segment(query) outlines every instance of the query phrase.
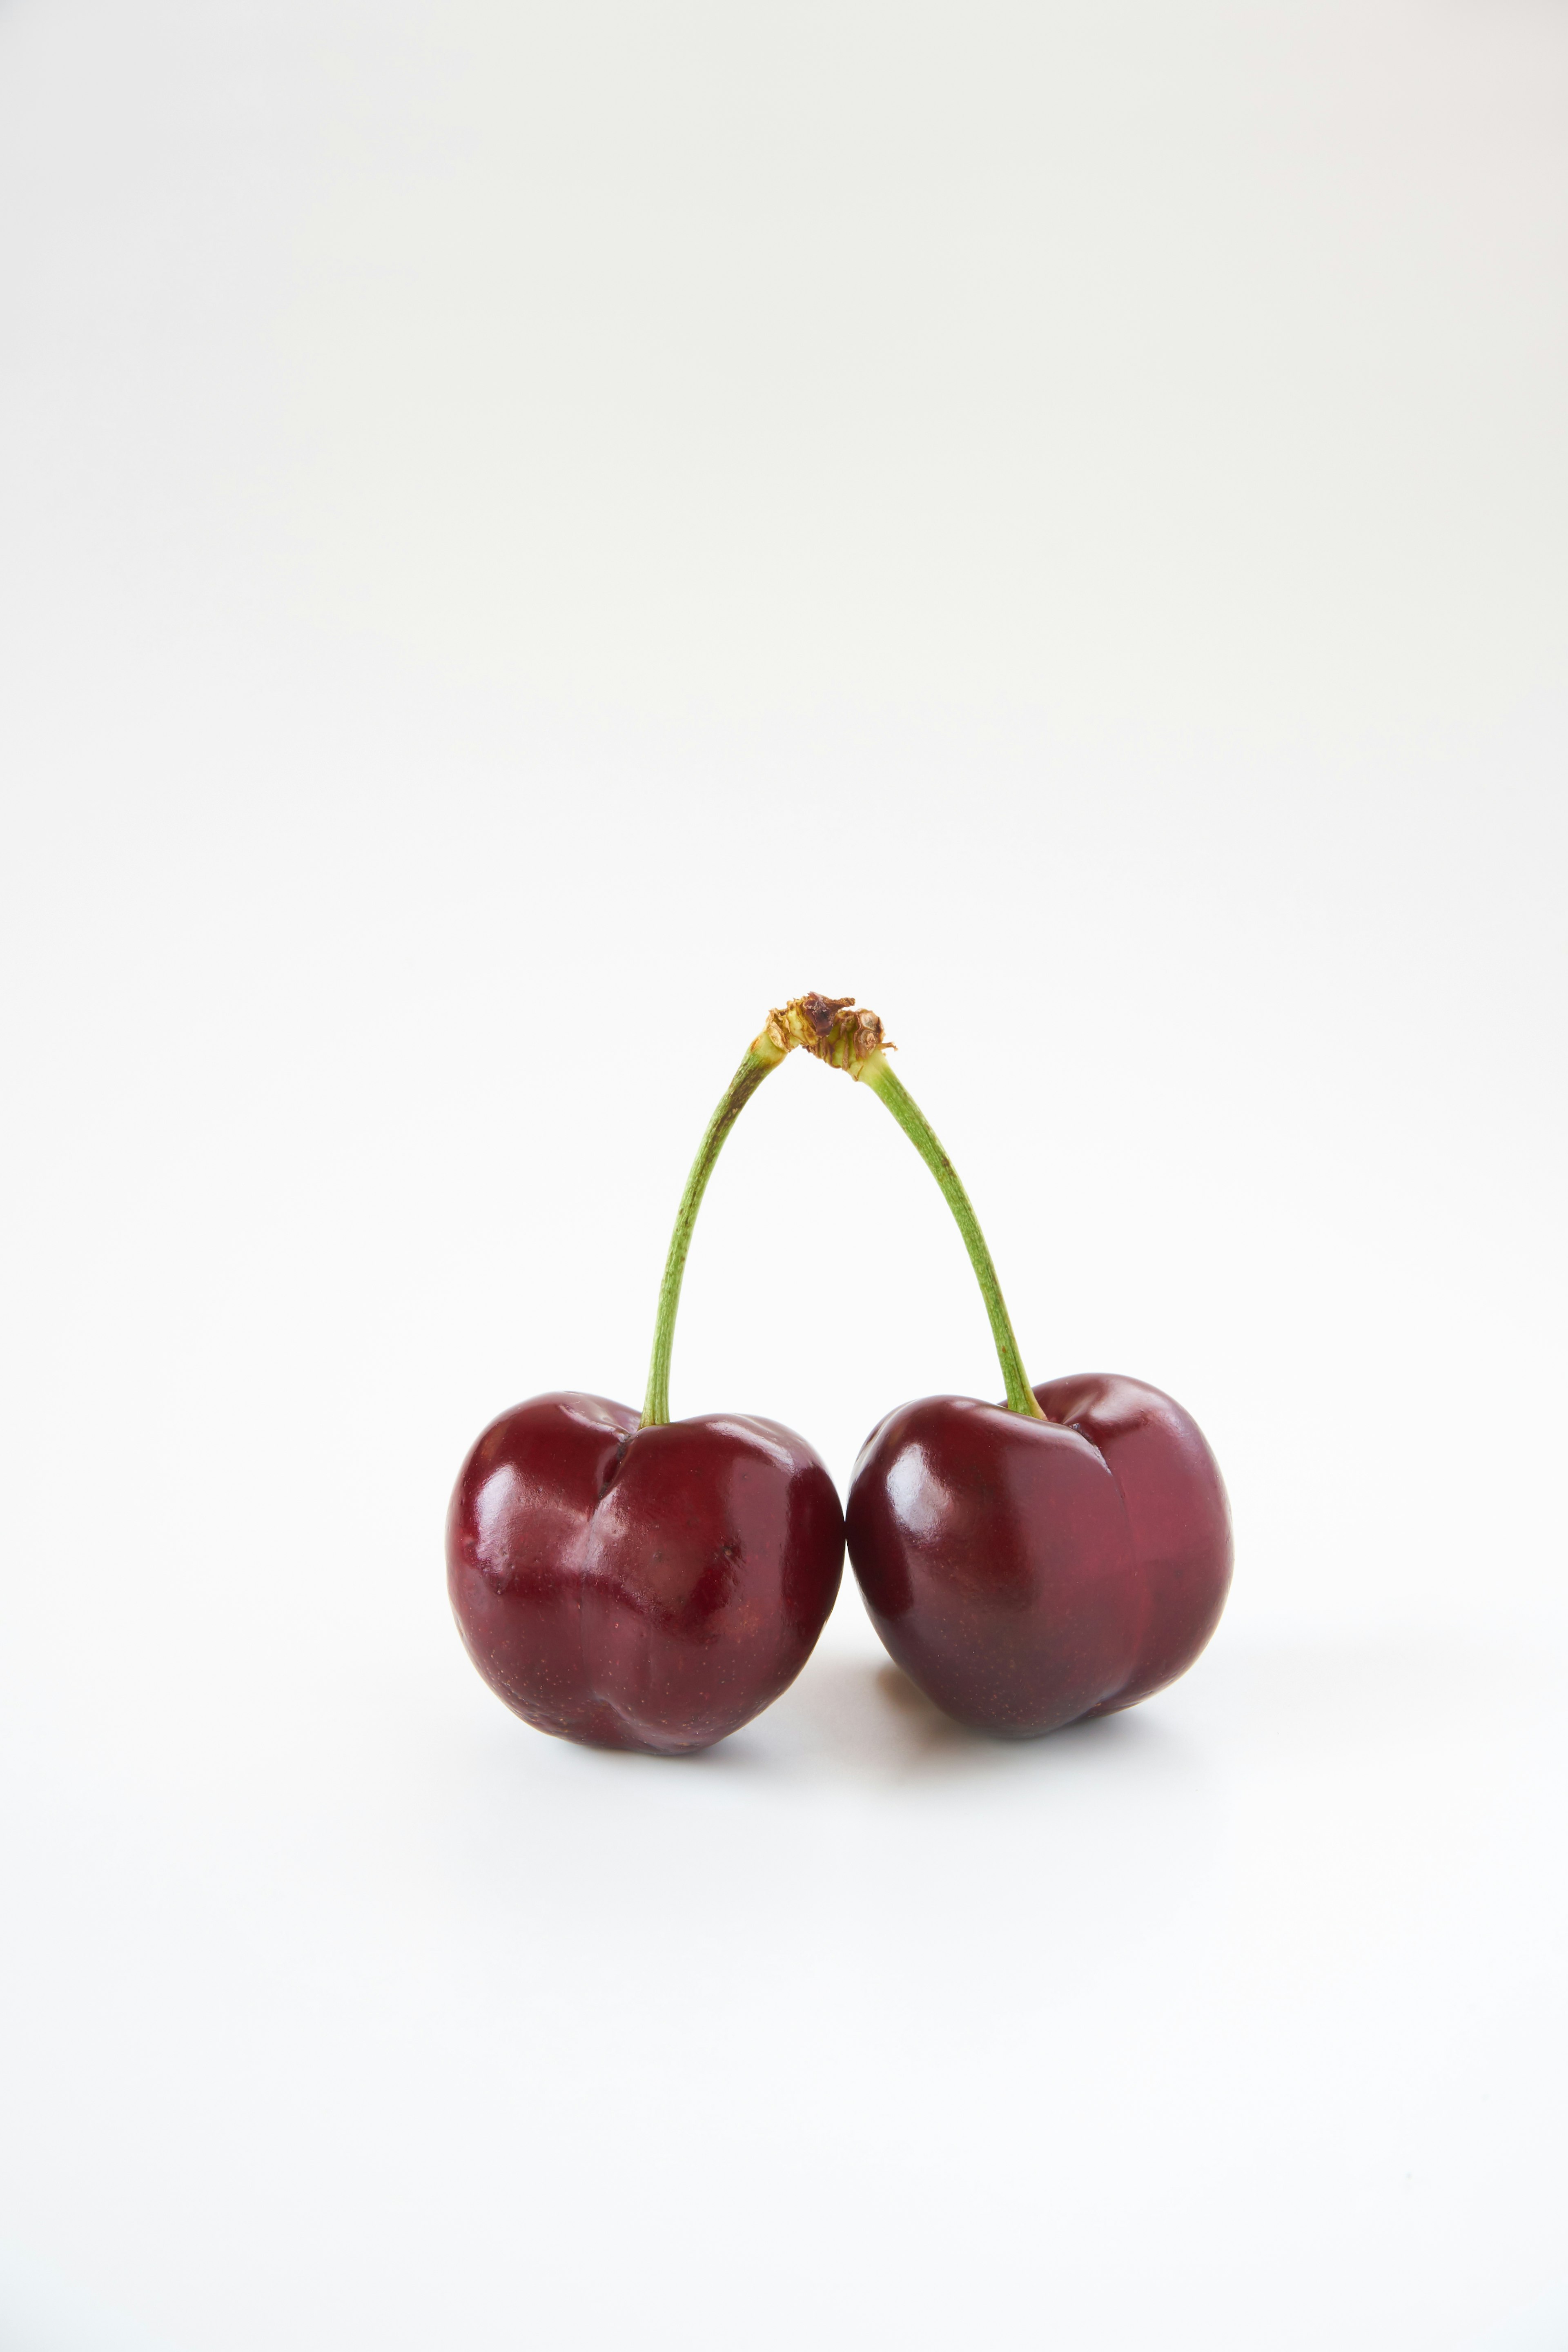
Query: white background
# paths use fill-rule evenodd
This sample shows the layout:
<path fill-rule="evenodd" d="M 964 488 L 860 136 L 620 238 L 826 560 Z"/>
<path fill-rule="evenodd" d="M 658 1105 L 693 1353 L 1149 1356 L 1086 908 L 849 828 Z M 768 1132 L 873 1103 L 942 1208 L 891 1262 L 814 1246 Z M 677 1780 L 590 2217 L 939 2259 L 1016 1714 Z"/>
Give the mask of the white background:
<path fill-rule="evenodd" d="M 0 513 L 5 1104 L 0 2346 L 15 2352 L 992 2345 L 1251 2352 L 1547 2352 L 1568 2344 L 1568 1579 L 1563 1532 L 1562 790 L 1568 736 L 1568 14 L 1549 0 L 6 0 L 0 11 Z M 959 1736 L 890 1673 L 850 1590 L 800 1683 L 754 1727 L 683 1765 L 578 1751 L 516 1723 L 466 1665 L 446 1612 L 439 1529 L 459 1457 L 495 1411 L 557 1385 L 639 1401 L 668 1223 L 705 1117 L 768 1004 L 811 987 L 872 1002 L 986 1221 L 1033 1376 L 1116 1368 L 1170 1388 L 1206 1426 L 1232 1486 L 1240 1565 L 1228 1620 L 1189 1680 L 1133 1715 L 1017 1750 Z M 763 1411 L 808 1433 L 842 1483 L 879 1415 L 925 1391 L 996 1391 L 983 1311 L 931 1181 L 874 1100 L 796 1056 L 757 1097 L 721 1162 L 690 1262 L 673 1403 Z"/>

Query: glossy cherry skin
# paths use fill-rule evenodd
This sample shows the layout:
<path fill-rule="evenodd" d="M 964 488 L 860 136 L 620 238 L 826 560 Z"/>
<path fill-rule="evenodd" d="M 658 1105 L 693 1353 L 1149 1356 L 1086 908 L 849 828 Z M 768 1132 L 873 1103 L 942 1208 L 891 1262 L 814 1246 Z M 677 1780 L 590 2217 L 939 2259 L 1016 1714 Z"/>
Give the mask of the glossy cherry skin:
<path fill-rule="evenodd" d="M 715 1414 L 644 1429 L 635 1410 L 595 1396 L 566 1391 L 537 1397 L 503 1413 L 481 1434 L 462 1467 L 448 1511 L 448 1591 L 462 1639 L 481 1675 L 510 1706 L 538 1728 L 587 1744 L 673 1755 L 706 1748 L 747 1722 L 787 1688 L 811 1653 L 838 1592 L 844 1548 L 843 1511 L 827 1470 L 806 1443 L 774 1422 Z"/>
<path fill-rule="evenodd" d="M 1037 1386 L 1044 1423 L 970 1398 L 931 1397 L 899 1408 L 870 1434 L 855 1468 L 847 1511 L 848 1551 L 876 1627 L 892 1656 L 928 1697 L 962 1724 L 1004 1736 L 1027 1738 L 1136 1703 L 1184 1673 L 1213 1635 L 1231 1581 L 1232 1539 L 1228 1503 L 1215 1461 L 1195 1423 L 1168 1395 L 1123 1376 L 1085 1374 Z"/>

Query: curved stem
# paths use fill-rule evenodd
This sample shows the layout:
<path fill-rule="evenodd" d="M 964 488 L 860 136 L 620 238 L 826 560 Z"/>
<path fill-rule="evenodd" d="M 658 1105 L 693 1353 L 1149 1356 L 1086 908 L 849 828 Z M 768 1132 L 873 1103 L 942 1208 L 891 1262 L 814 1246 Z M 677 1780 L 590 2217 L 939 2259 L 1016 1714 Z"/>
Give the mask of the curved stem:
<path fill-rule="evenodd" d="M 1007 1408 L 1026 1417 L 1046 1418 L 1030 1388 L 993 1261 L 975 1213 L 954 1168 L 925 1117 L 879 1051 L 871 1055 L 858 1074 L 884 1104 L 913 1143 L 933 1174 L 960 1229 L 984 1298 L 1005 1382 Z"/>
<path fill-rule="evenodd" d="M 742 1109 L 769 1072 L 784 1059 L 787 1047 L 778 1045 L 765 1029 L 751 1045 L 707 1129 L 680 1200 L 660 1288 L 652 1357 L 642 1419 L 643 1427 L 668 1423 L 668 1377 L 673 1334 L 686 1259 L 700 1204 L 719 1153 Z"/>

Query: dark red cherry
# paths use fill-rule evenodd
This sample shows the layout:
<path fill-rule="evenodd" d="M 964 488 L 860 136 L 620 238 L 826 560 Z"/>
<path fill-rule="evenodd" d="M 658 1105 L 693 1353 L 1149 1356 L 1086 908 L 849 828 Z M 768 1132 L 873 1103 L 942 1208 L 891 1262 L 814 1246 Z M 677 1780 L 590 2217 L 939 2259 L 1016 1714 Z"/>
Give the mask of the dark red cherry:
<path fill-rule="evenodd" d="M 875 1624 L 890 1654 L 926 1695 L 962 1724 L 1005 1736 L 1028 1737 L 1134 1704 L 1185 1672 L 1214 1633 L 1231 1580 L 1232 1539 L 1227 1500 L 1215 1461 L 1194 1420 L 1160 1390 L 1121 1376 L 1087 1374 L 1035 1388 L 1045 1421 L 964 1397 L 931 1397 L 900 1407 L 874 1430 L 856 1465 L 846 1517 L 849 1554 Z"/>
<path fill-rule="evenodd" d="M 812 1651 L 839 1589 L 844 1544 L 843 1512 L 827 1470 L 806 1442 L 774 1422 L 749 1416 L 711 1415 L 642 1428 L 633 1409 L 595 1396 L 565 1392 L 539 1396 L 500 1416 L 478 1439 L 458 1477 L 447 1519 L 448 1589 L 460 1633 L 479 1671 L 509 1706 L 536 1727 L 588 1744 L 674 1755 L 707 1747 L 750 1720 L 789 1685 Z"/>

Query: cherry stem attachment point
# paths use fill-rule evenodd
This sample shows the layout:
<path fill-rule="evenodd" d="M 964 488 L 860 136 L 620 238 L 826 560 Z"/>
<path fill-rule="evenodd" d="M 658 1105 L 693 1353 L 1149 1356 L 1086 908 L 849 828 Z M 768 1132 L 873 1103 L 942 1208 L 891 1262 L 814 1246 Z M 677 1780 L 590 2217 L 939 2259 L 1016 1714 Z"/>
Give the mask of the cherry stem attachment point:
<path fill-rule="evenodd" d="M 989 1249 L 965 1190 L 929 1122 L 884 1058 L 890 1047 L 878 1015 L 848 999 L 808 994 L 770 1013 L 763 1029 L 752 1042 L 708 1126 L 680 1200 L 659 1292 L 653 1351 L 642 1418 L 643 1427 L 668 1424 L 670 1353 L 686 1260 L 699 1209 L 718 1156 L 735 1121 L 764 1077 L 797 1046 L 868 1086 L 898 1121 L 931 1170 L 958 1224 L 985 1304 L 1005 1383 L 1008 1408 L 1026 1417 L 1046 1418 L 1030 1388 Z"/>

